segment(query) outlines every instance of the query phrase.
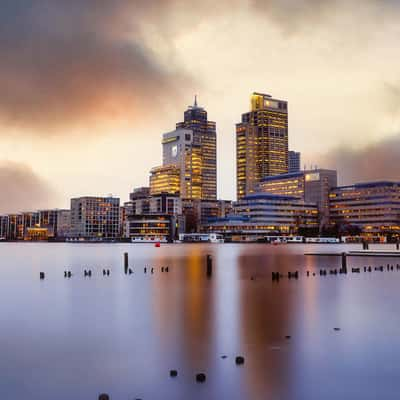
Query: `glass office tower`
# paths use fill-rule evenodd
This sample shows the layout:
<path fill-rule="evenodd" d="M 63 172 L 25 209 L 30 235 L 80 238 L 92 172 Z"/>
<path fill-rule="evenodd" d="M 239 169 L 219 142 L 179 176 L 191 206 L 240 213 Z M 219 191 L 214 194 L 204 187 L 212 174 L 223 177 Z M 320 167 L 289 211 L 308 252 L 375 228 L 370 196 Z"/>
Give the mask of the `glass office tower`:
<path fill-rule="evenodd" d="M 200 184 L 201 190 L 201 199 L 206 200 L 215 200 L 217 197 L 217 179 L 216 128 L 216 122 L 208 121 L 207 112 L 204 108 L 198 106 L 196 97 L 195 99 L 194 105 L 189 107 L 184 114 L 184 121 L 176 124 L 176 129 L 184 129 L 191 130 L 193 134 L 193 148 L 197 148 L 200 157 L 201 173 L 201 180 Z"/>
<path fill-rule="evenodd" d="M 247 195 L 255 192 L 258 184 L 262 179 L 268 176 L 283 174 L 288 172 L 288 106 L 286 101 L 278 100 L 273 98 L 269 95 L 260 93 L 254 93 L 251 97 L 251 111 L 242 115 L 242 121 L 236 125 L 236 146 L 237 168 L 237 198 L 240 199 Z"/>

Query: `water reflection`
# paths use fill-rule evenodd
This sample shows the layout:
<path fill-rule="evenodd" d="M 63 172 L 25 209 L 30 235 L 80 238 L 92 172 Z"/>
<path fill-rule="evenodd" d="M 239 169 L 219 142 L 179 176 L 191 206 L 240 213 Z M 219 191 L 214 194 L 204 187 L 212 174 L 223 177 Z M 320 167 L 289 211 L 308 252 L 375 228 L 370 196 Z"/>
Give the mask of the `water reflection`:
<path fill-rule="evenodd" d="M 167 245 L 159 249 L 144 245 L 49 245 L 1 244 L 2 258 L 0 288 L 0 393 L 9 400 L 25 398 L 45 400 L 78 398 L 95 399 L 98 392 L 107 391 L 116 399 L 142 398 L 147 399 L 315 399 L 394 398 L 400 388 L 395 379 L 400 378 L 397 368 L 388 369 L 388 359 L 392 366 L 400 363 L 400 352 L 397 342 L 400 326 L 396 305 L 399 299 L 400 272 L 391 272 L 320 277 L 318 269 L 339 266 L 338 258 L 304 257 L 309 248 L 301 245 L 285 246 L 251 245 Z M 299 280 L 282 279 L 278 284 L 271 281 L 271 271 L 296 271 L 302 272 Z M 377 265 L 398 262 L 394 260 L 354 259 L 349 266 Z M 126 277 L 122 272 L 122 253 L 128 250 L 134 274 Z M 214 272 L 210 280 L 205 276 L 206 254 L 213 254 Z M 206 372 L 208 381 L 202 385 L 194 383 L 195 372 Z M 62 272 L 67 264 L 74 271 L 73 279 L 65 281 Z M 83 266 L 90 266 L 94 272 L 93 279 L 83 279 Z M 111 277 L 103 278 L 100 269 L 107 265 L 112 268 Z M 234 362 L 235 355 L 244 355 L 245 366 L 237 367 Z M 170 379 L 167 372 L 173 368 L 179 371 L 178 379 Z M 40 270 L 46 271 L 46 281 L 40 282 L 37 275 Z M 321 246 L 321 250 L 342 250 L 340 246 Z M 154 274 L 142 272 L 145 266 L 155 268 Z M 305 270 L 317 272 L 316 276 L 305 277 Z M 170 266 L 170 273 L 161 272 L 162 266 Z M 342 385 L 333 385 L 333 378 L 340 379 Z M 341 326 L 341 332 L 333 332 L 333 326 Z"/>

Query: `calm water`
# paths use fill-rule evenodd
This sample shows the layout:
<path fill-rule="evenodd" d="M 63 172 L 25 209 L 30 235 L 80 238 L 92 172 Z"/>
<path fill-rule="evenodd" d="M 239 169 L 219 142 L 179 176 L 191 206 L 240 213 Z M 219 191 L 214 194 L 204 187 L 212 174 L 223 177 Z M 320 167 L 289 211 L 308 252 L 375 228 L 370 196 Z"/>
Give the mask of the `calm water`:
<path fill-rule="evenodd" d="M 400 272 L 378 272 L 305 278 L 305 270 L 339 266 L 339 259 L 304 257 L 304 251 L 323 250 L 360 249 L 361 245 L 283 245 L 279 246 L 243 244 L 205 245 L 163 245 L 160 249 L 149 245 L 20 244 L 0 244 L 0 398 L 8 400 L 85 400 L 96 399 L 100 391 L 109 393 L 112 400 L 159 399 L 397 399 L 400 391 L 400 290 Z M 278 285 L 271 282 L 271 271 L 293 271 L 303 271 L 299 281 L 283 279 Z M 348 266 L 377 265 L 400 262 L 400 259 L 369 259 L 353 258 Z M 205 256 L 213 253 L 215 271 L 211 280 L 205 278 Z M 123 251 L 128 251 L 134 275 L 123 275 Z M 207 381 L 203 384 L 196 383 L 194 377 L 197 372 L 207 373 Z M 95 277 L 83 279 L 83 270 L 86 266 L 92 268 Z M 234 361 L 235 355 L 244 355 L 245 365 L 238 367 Z M 63 272 L 67 266 L 75 275 L 70 279 L 64 279 Z M 102 277 L 101 270 L 105 267 L 111 268 L 111 277 Z M 143 273 L 143 266 L 155 267 L 155 274 Z M 178 369 L 178 378 L 169 378 L 169 369 Z M 44 281 L 39 281 L 39 270 L 47 273 Z M 161 273 L 160 268 L 169 265 L 170 273 Z"/>

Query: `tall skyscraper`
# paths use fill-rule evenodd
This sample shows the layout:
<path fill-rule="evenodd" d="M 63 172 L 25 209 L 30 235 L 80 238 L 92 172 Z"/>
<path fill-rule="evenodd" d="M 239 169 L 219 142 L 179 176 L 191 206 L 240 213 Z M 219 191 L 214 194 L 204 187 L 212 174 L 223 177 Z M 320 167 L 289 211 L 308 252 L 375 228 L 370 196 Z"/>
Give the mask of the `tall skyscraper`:
<path fill-rule="evenodd" d="M 288 172 L 291 173 L 300 172 L 301 166 L 301 153 L 299 152 L 293 151 L 289 151 L 288 156 L 288 163 L 289 167 L 288 168 Z"/>
<path fill-rule="evenodd" d="M 179 193 L 181 197 L 187 199 L 216 200 L 217 196 L 216 135 L 216 123 L 207 120 L 207 112 L 197 104 L 197 97 L 193 105 L 184 112 L 184 121 L 176 123 L 176 130 L 164 134 L 162 143 L 163 147 L 163 163 L 162 167 L 153 168 L 151 172 L 150 189 L 151 194 L 168 193 Z M 179 189 L 177 192 L 177 183 L 179 179 Z"/>
<path fill-rule="evenodd" d="M 237 198 L 240 199 L 247 195 L 255 192 L 258 184 L 263 178 L 288 172 L 288 105 L 286 101 L 279 100 L 272 98 L 270 95 L 254 92 L 251 97 L 251 108 L 250 112 L 242 114 L 242 121 L 236 125 L 236 146 L 237 168 Z"/>
<path fill-rule="evenodd" d="M 207 111 L 203 108 L 197 105 L 197 95 L 195 98 L 194 105 L 189 107 L 184 114 L 184 121 L 176 124 L 176 129 L 187 129 L 192 131 L 193 135 L 193 146 L 200 146 L 201 168 L 201 199 L 208 200 L 215 200 L 217 197 L 217 157 L 216 148 L 217 144 L 216 135 L 216 123 L 208 120 Z"/>

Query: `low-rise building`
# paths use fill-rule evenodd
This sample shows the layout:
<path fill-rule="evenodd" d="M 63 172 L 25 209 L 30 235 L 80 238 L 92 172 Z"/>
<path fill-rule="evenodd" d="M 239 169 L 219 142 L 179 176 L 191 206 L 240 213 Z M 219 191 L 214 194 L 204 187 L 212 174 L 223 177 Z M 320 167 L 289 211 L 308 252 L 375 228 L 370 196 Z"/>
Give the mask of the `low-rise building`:
<path fill-rule="evenodd" d="M 346 186 L 336 187 L 331 190 L 329 198 L 330 202 L 330 208 L 331 224 L 336 225 L 340 232 L 348 230 L 355 232 L 354 227 L 361 233 L 365 235 L 379 235 L 388 236 L 400 234 L 400 182 L 381 181 L 379 182 L 370 182 L 362 183 Z"/>
<path fill-rule="evenodd" d="M 185 232 L 190 233 L 200 232 L 203 230 L 203 226 L 207 224 L 212 220 L 224 217 L 232 212 L 232 202 L 227 200 L 210 200 L 188 199 L 184 199 L 182 202 L 183 215 L 185 216 Z"/>
<path fill-rule="evenodd" d="M 171 242 L 177 238 L 177 230 L 176 232 L 177 219 L 175 215 L 161 214 L 144 214 L 142 215 L 130 215 L 126 217 L 126 221 L 125 236 L 135 242 Z"/>
<path fill-rule="evenodd" d="M 332 187 L 337 187 L 337 170 L 315 169 L 267 177 L 262 180 L 258 187 L 260 192 L 297 197 L 308 203 L 314 203 L 318 206 L 319 216 L 320 228 L 329 224 L 329 194 Z"/>
<path fill-rule="evenodd" d="M 206 231 L 223 234 L 228 237 L 243 236 L 259 237 L 260 238 L 272 235 L 297 235 L 301 229 L 306 230 L 314 230 L 318 229 L 318 211 L 317 206 L 313 203 L 308 203 L 301 199 L 292 196 L 276 195 L 265 193 L 258 193 L 246 196 L 233 204 L 234 214 L 223 218 L 218 218 L 214 221 L 206 225 Z"/>

